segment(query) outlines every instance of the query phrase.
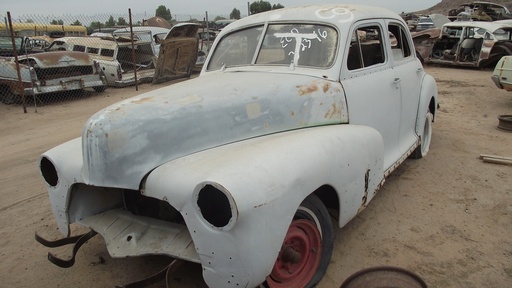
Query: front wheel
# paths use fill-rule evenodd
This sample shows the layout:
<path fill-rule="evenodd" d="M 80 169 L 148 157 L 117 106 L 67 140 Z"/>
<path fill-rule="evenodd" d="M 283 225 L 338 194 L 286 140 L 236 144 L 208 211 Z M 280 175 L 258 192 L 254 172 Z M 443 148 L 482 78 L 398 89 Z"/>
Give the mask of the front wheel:
<path fill-rule="evenodd" d="M 433 116 L 429 109 L 426 114 L 424 124 L 422 135 L 420 135 L 420 144 L 414 151 L 411 155 L 411 158 L 415 159 L 419 159 L 425 157 L 428 153 L 431 140 L 432 132 L 432 126 Z"/>
<path fill-rule="evenodd" d="M 93 88 L 95 92 L 100 93 L 106 90 L 106 86 L 97 86 L 93 87 Z"/>
<path fill-rule="evenodd" d="M 272 271 L 268 277 L 264 286 L 272 288 L 299 287 L 314 287 L 322 278 L 326 271 L 331 258 L 333 248 L 334 236 L 332 222 L 329 214 L 326 208 L 321 201 L 316 195 L 310 195 L 302 202 L 297 210 L 291 223 Z"/>

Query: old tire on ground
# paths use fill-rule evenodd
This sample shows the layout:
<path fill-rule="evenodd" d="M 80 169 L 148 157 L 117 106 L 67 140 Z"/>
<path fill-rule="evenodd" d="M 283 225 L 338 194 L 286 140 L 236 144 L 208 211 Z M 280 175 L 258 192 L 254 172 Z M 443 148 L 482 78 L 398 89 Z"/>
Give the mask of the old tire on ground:
<path fill-rule="evenodd" d="M 264 286 L 272 288 L 297 287 L 315 287 L 317 283 L 321 280 L 326 271 L 331 258 L 333 248 L 334 236 L 332 222 L 329 214 L 326 208 L 321 201 L 316 195 L 309 195 L 301 204 L 297 210 L 291 223 L 272 271 L 268 277 Z"/>
<path fill-rule="evenodd" d="M 97 86 L 93 87 L 94 91 L 98 92 L 98 93 L 102 92 L 106 90 L 106 86 Z"/>
<path fill-rule="evenodd" d="M 411 158 L 415 159 L 419 159 L 425 157 L 428 153 L 431 140 L 432 132 L 432 124 L 433 116 L 432 114 L 429 110 L 426 114 L 425 118 L 423 131 L 421 135 L 420 134 L 421 141 L 420 139 L 420 144 L 414 151 L 411 155 Z"/>

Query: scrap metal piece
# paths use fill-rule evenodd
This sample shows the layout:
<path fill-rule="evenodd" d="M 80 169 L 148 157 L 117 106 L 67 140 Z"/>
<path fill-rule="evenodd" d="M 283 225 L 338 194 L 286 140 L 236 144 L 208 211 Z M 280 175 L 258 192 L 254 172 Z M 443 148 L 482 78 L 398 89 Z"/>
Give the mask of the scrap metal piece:
<path fill-rule="evenodd" d="M 71 258 L 67 260 L 61 259 L 55 256 L 50 252 L 48 252 L 48 260 L 54 264 L 62 268 L 68 268 L 74 265 L 76 255 L 81 246 L 97 234 L 97 231 L 92 230 L 87 233 L 75 236 L 69 237 L 64 238 L 52 241 L 44 239 L 36 233 L 35 236 L 35 240 L 46 247 L 53 248 L 59 247 L 70 244 L 74 244 Z"/>
<path fill-rule="evenodd" d="M 499 122 L 498 127 L 498 129 L 505 131 L 509 131 L 512 132 L 512 115 L 499 115 L 498 118 Z"/>
<path fill-rule="evenodd" d="M 389 266 L 378 266 L 361 270 L 353 274 L 343 282 L 340 288 L 375 288 L 384 287 L 407 288 L 427 288 L 427 284 L 417 275 L 412 272 L 402 268 Z"/>

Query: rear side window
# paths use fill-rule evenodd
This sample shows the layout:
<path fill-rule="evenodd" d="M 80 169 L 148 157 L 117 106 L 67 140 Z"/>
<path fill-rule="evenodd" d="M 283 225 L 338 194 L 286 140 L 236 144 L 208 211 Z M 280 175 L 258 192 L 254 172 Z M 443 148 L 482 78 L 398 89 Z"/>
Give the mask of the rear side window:
<path fill-rule="evenodd" d="M 114 50 L 112 49 L 101 49 L 100 55 L 102 56 L 113 57 L 114 55 Z"/>
<path fill-rule="evenodd" d="M 395 61 L 399 61 L 408 57 L 412 55 L 411 52 L 410 43 L 408 42 L 408 38 L 406 32 L 401 25 L 395 24 L 389 24 L 388 29 L 391 46 L 392 56 Z"/>
<path fill-rule="evenodd" d="M 349 70 L 354 70 L 368 67 L 385 62 L 385 56 L 383 47 L 383 35 L 381 27 L 373 24 L 368 26 L 362 26 L 357 28 L 352 34 L 350 46 L 347 61 L 347 66 Z"/>

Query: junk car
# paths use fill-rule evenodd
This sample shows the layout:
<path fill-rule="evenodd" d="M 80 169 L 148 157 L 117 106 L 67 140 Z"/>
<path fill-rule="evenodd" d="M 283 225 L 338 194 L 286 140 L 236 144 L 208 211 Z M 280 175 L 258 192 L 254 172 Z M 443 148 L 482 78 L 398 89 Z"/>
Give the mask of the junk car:
<path fill-rule="evenodd" d="M 504 56 L 499 60 L 494 69 L 491 78 L 492 80 L 499 89 L 503 89 L 507 91 L 512 91 L 512 56 Z"/>
<path fill-rule="evenodd" d="M 512 54 L 512 25 L 505 22 L 492 22 L 469 21 L 465 22 L 453 22 L 445 24 L 441 29 L 431 29 L 412 34 L 419 59 L 425 63 L 472 67 L 486 67 L 495 65 L 501 57 Z"/>
<path fill-rule="evenodd" d="M 314 287 L 322 278 L 329 264 L 334 244 L 334 225 L 342 227 L 367 206 L 389 174 L 408 158 L 422 158 L 428 153 L 438 101 L 436 81 L 424 69 L 416 54 L 407 24 L 396 13 L 380 8 L 355 5 L 316 5 L 280 9 L 245 17 L 224 28 L 217 38 L 198 77 L 136 96 L 103 109 L 91 117 L 84 126 L 82 136 L 47 151 L 38 160 L 59 231 L 66 237 L 54 242 L 36 234 L 39 242 L 51 247 L 74 242 L 81 244 L 98 232 L 104 239 L 109 252 L 114 258 L 159 254 L 201 264 L 204 279 L 209 287 L 255 287 L 263 283 L 271 287 Z M 92 230 L 81 238 L 74 237 L 70 227 L 73 222 Z M 52 262 L 68 268 L 75 259 L 65 260 L 49 255 Z M 363 32 L 371 32 L 372 38 L 359 37 Z"/>
<path fill-rule="evenodd" d="M 156 75 L 158 79 L 173 79 L 183 77 L 190 77 L 192 70 L 188 73 L 182 73 L 188 66 L 184 68 L 180 65 L 192 60 L 195 65 L 198 47 L 197 32 L 198 26 L 194 24 L 184 25 L 180 24 L 171 29 L 143 27 L 135 30 L 133 48 L 129 31 L 117 30 L 116 34 L 108 37 L 64 37 L 55 40 L 47 50 L 52 51 L 64 50 L 73 51 L 79 51 L 87 53 L 99 63 L 107 78 L 108 85 L 115 87 L 126 87 L 137 83 L 154 82 L 155 70 L 158 66 L 158 59 L 162 52 L 180 48 L 175 60 L 160 60 L 168 66 L 158 71 Z M 193 38 L 178 38 L 181 34 L 172 34 L 170 32 L 184 29 L 193 31 Z M 192 51 L 183 49 L 183 45 L 172 48 L 173 43 L 192 43 Z M 169 42 L 167 48 L 162 50 L 162 45 L 165 41 Z M 152 36 L 166 37 L 164 40 Z M 165 36 L 160 34 L 168 31 Z M 165 40 L 168 36 L 171 40 Z"/>
<path fill-rule="evenodd" d="M 453 21 L 459 18 L 460 14 L 465 14 L 469 16 L 470 20 L 477 21 L 493 21 L 505 19 L 511 19 L 512 15 L 507 7 L 505 6 L 494 3 L 481 1 L 473 1 L 475 2 L 461 4 L 458 8 L 452 9 L 448 12 L 448 18 Z"/>
<path fill-rule="evenodd" d="M 103 92 L 106 88 L 106 78 L 98 63 L 90 58 L 86 53 L 63 51 L 55 52 L 43 52 L 35 54 L 24 55 L 18 56 L 18 63 L 11 57 L 0 57 L 0 94 L 2 102 L 9 104 L 20 102 L 22 95 L 27 96 L 35 96 L 47 93 L 65 91 L 80 90 L 91 88 L 98 92 Z"/>

